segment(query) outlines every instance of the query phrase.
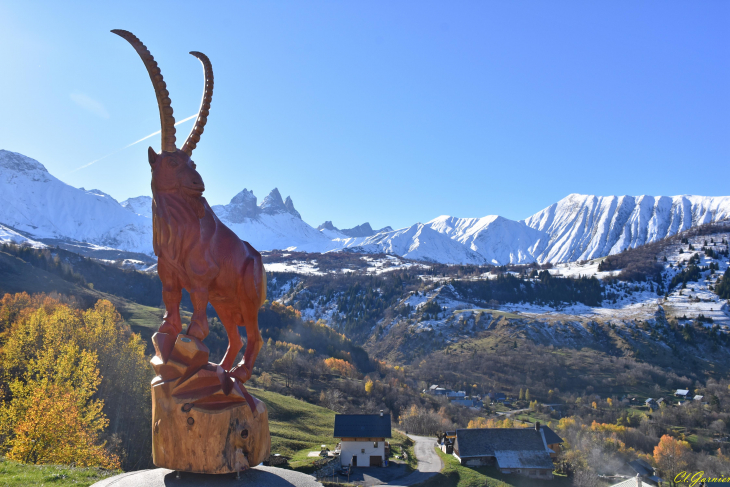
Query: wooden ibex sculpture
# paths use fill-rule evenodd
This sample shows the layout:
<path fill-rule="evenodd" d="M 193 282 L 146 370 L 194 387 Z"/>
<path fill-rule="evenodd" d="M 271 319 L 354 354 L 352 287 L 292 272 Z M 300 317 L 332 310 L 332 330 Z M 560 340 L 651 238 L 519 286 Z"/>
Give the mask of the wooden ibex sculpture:
<path fill-rule="evenodd" d="M 207 122 L 214 85 L 212 67 L 208 57 L 198 51 L 189 53 L 201 60 L 205 75 L 205 90 L 197 119 L 192 130 L 181 149 L 175 147 L 175 121 L 168 92 L 159 67 L 150 52 L 138 38 L 128 31 L 112 30 L 133 46 L 145 64 L 155 90 L 160 114 L 162 149 L 158 155 L 150 146 L 148 153 L 152 174 L 153 249 L 158 259 L 158 274 L 163 284 L 163 299 L 166 310 L 159 332 L 175 336 L 183 331 L 179 309 L 183 289 L 189 291 L 194 311 L 186 334 L 202 341 L 209 333 L 206 311 L 209 302 L 213 305 L 228 335 L 229 345 L 221 364 L 222 368 L 244 384 L 251 376 L 255 361 L 263 341 L 258 327 L 257 312 L 266 299 L 266 277 L 260 254 L 247 242 L 243 241 L 218 219 L 203 196 L 205 185 L 191 157 Z M 243 360 L 235 367 L 231 368 L 243 344 L 238 329 L 240 325 L 246 326 L 247 344 Z"/>

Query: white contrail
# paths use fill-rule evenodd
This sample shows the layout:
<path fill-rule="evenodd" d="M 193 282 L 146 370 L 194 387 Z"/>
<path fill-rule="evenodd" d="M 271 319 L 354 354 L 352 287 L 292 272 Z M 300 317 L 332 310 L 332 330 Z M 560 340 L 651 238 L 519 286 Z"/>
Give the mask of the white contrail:
<path fill-rule="evenodd" d="M 157 131 L 129 144 L 126 146 L 118 150 L 104 156 L 89 163 L 79 167 L 69 172 L 70 174 L 90 166 L 98 162 L 122 151 L 123 150 L 161 133 L 161 129 Z M 197 117 L 197 114 L 186 118 L 175 123 L 175 127 L 176 126 L 193 119 Z"/>

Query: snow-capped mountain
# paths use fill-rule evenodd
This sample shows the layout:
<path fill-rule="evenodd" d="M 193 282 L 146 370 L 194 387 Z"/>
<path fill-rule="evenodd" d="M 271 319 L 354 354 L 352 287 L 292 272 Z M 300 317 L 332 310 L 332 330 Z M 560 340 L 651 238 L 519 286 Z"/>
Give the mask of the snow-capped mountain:
<path fill-rule="evenodd" d="M 121 202 L 120 204 L 127 209 L 132 212 L 141 216 L 152 219 L 152 198 L 149 196 L 137 196 L 139 197 L 130 198 Z"/>
<path fill-rule="evenodd" d="M 523 221 L 529 228 L 548 233 L 551 238 L 545 247 L 534 254 L 538 261 L 556 263 L 591 259 L 613 254 L 667 237 L 701 224 L 730 218 L 730 197 L 678 196 L 670 197 L 634 196 L 612 196 L 604 197 L 588 195 L 571 194 L 565 198 Z"/>
<path fill-rule="evenodd" d="M 425 224 L 432 229 L 456 241 L 481 255 L 489 263 L 499 265 L 510 263 L 521 264 L 535 262 L 535 255 L 540 255 L 550 238 L 549 234 L 542 231 L 533 229 L 525 224 L 494 215 L 481 218 L 459 218 L 448 216 L 441 216 Z"/>
<path fill-rule="evenodd" d="M 294 206 L 292 199 L 288 197 L 284 201 L 275 187 L 264 199 L 261 205 L 257 207 L 257 199 L 253 192 L 245 189 L 233 197 L 228 205 L 218 205 L 211 207 L 221 221 L 231 228 L 240 238 L 247 241 L 260 250 L 266 250 L 295 248 L 299 250 L 313 252 L 324 252 L 335 248 L 332 240 L 302 220 L 301 216 Z"/>
<path fill-rule="evenodd" d="M 41 163 L 24 155 L 0 149 L 0 223 L 16 232 L 28 233 L 33 238 L 64 238 L 92 243 L 96 245 L 123 249 L 137 252 L 148 253 L 152 251 L 152 232 L 149 220 L 122 207 L 117 201 L 101 191 L 74 188 L 51 175 Z"/>
<path fill-rule="evenodd" d="M 315 228 L 305 222 L 289 197 L 284 200 L 276 187 L 258 206 L 254 192 L 244 189 L 233 197 L 229 204 L 212 206 L 220 219 L 242 238 L 260 250 L 296 250 L 308 252 L 324 252 L 344 250 L 393 254 L 412 259 L 452 264 L 558 263 L 597 258 L 661 239 L 700 224 L 730 218 L 730 197 L 676 196 L 610 196 L 606 197 L 572 194 L 522 221 L 515 221 L 494 215 L 481 218 L 461 218 L 445 216 L 397 230 L 386 227 L 376 231 L 367 223 L 348 229 L 337 229 L 330 220 Z M 98 246 L 152 256 L 151 199 L 148 195 L 131 198 L 120 203 L 102 191 L 71 187 L 52 176 L 41 163 L 18 153 L 0 150 L 0 242 L 26 243 L 37 246 L 62 244 L 70 241 L 77 247 Z"/>
<path fill-rule="evenodd" d="M 351 238 L 343 240 L 334 240 L 341 248 L 354 249 L 370 253 L 380 253 L 393 254 L 415 260 L 420 260 L 451 264 L 472 264 L 481 265 L 486 263 L 486 258 L 466 246 L 431 228 L 427 225 L 419 223 L 403 229 L 381 233 L 368 237 Z"/>
<path fill-rule="evenodd" d="M 379 233 L 389 232 L 393 231 L 392 227 L 387 226 L 378 230 L 373 230 L 368 221 L 351 229 L 337 229 L 330 220 L 325 222 L 316 228 L 331 239 L 341 239 L 373 236 Z"/>

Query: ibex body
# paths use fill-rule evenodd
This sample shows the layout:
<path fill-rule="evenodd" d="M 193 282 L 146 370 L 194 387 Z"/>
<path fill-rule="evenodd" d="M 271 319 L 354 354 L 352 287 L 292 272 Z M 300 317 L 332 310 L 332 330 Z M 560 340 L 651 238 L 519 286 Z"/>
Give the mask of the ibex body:
<path fill-rule="evenodd" d="M 220 366 L 243 383 L 250 378 L 257 355 L 262 345 L 257 319 L 258 311 L 266 298 L 266 278 L 261 256 L 251 245 L 243 241 L 218 219 L 202 195 L 206 188 L 191 156 L 206 123 L 213 89 L 213 75 L 210 61 L 203 53 L 191 52 L 203 62 L 205 73 L 205 89 L 198 120 L 181 150 L 175 147 L 175 124 L 169 96 L 159 68 L 146 47 L 132 33 L 115 29 L 113 32 L 129 41 L 145 63 L 157 96 L 162 128 L 162 151 L 158 154 L 150 146 L 148 156 L 152 172 L 153 214 L 153 237 L 154 251 L 158 258 L 158 273 L 163 285 L 163 299 L 166 311 L 160 332 L 175 335 L 183 332 L 179 309 L 183 288 L 189 292 L 194 309 L 192 319 L 186 334 L 202 340 L 208 335 L 208 327 L 206 311 L 208 303 L 212 304 L 227 332 L 230 344 Z M 247 346 L 242 362 L 236 367 L 232 367 L 236 356 L 243 345 L 237 326 L 245 326 L 247 334 Z"/>

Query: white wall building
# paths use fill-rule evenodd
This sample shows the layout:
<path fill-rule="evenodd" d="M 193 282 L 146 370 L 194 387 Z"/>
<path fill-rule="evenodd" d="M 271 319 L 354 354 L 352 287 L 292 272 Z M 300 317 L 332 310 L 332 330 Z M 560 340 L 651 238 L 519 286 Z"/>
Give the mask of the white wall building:
<path fill-rule="evenodd" d="M 380 414 L 370 415 L 336 415 L 335 420 L 334 437 L 341 439 L 340 458 L 342 466 L 364 467 L 373 466 L 384 466 L 389 452 L 385 450 L 386 439 L 391 437 L 391 420 L 390 415 L 384 415 L 382 410 Z"/>

